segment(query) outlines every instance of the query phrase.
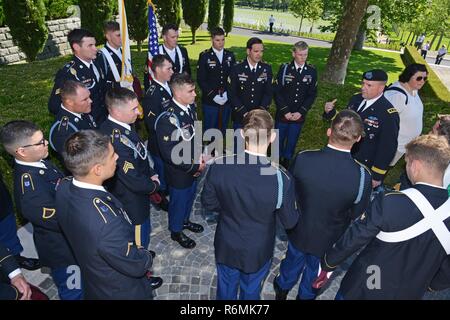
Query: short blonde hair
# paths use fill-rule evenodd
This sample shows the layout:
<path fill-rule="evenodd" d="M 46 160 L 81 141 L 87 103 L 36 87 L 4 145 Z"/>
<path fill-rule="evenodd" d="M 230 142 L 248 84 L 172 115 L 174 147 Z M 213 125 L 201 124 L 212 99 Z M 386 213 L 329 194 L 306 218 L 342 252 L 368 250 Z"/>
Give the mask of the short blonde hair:
<path fill-rule="evenodd" d="M 259 109 L 255 109 L 247 113 L 244 118 L 242 124 L 243 133 L 245 140 L 246 146 L 250 142 L 255 142 L 258 144 L 262 143 L 261 139 L 265 139 L 265 142 L 270 142 L 270 138 L 274 127 L 274 123 L 273 119 L 268 111 Z"/>
<path fill-rule="evenodd" d="M 406 157 L 411 160 L 417 160 L 421 161 L 427 165 L 430 169 L 440 174 L 444 173 L 448 166 L 450 161 L 450 147 L 445 137 L 430 134 L 417 137 L 406 145 Z"/>

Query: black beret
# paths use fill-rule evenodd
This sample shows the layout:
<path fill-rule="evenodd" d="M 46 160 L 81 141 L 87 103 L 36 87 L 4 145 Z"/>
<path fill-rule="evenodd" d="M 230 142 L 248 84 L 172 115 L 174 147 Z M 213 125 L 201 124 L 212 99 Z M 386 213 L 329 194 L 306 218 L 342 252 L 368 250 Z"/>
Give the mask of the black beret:
<path fill-rule="evenodd" d="M 376 69 L 365 72 L 363 75 L 363 79 L 364 79 L 371 81 L 387 81 L 388 79 L 387 73 L 384 71 L 380 69 Z"/>

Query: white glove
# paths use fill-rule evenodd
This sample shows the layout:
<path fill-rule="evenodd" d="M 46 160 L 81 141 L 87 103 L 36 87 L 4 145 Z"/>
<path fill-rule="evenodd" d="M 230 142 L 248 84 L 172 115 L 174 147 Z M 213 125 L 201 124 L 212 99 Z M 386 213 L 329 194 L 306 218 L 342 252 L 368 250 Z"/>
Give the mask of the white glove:
<path fill-rule="evenodd" d="M 213 101 L 220 105 L 221 105 L 225 104 L 226 100 L 224 100 L 224 98 L 219 95 L 216 95 L 213 99 Z"/>
<path fill-rule="evenodd" d="M 224 102 L 225 104 L 228 100 L 227 93 L 225 90 L 222 95 L 223 100 L 224 98 Z"/>

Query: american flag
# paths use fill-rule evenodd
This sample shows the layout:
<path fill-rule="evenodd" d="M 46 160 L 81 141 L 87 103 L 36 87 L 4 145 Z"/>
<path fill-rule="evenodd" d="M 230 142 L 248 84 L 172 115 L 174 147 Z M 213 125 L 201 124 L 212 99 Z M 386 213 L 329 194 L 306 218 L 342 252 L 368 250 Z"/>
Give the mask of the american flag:
<path fill-rule="evenodd" d="M 152 58 L 159 53 L 158 44 L 158 33 L 156 23 L 157 22 L 155 12 L 155 7 L 151 0 L 148 0 L 148 25 L 149 29 L 148 46 L 148 56 L 147 65 L 149 70 L 148 75 L 151 80 L 152 76 L 151 67 L 152 62 Z"/>

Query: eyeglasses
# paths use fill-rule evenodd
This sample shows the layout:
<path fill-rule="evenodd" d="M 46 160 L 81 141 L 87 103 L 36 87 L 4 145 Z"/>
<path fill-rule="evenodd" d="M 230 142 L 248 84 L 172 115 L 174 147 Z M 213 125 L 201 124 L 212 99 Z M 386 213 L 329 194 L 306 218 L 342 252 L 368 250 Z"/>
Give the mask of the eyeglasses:
<path fill-rule="evenodd" d="M 23 148 L 35 146 L 39 146 L 41 145 L 45 146 L 47 142 L 48 141 L 44 138 L 37 143 L 23 146 L 21 147 Z"/>
<path fill-rule="evenodd" d="M 421 80 L 427 81 L 428 77 L 426 76 L 424 77 L 420 76 L 419 76 L 414 80 L 419 81 L 423 81 Z"/>

